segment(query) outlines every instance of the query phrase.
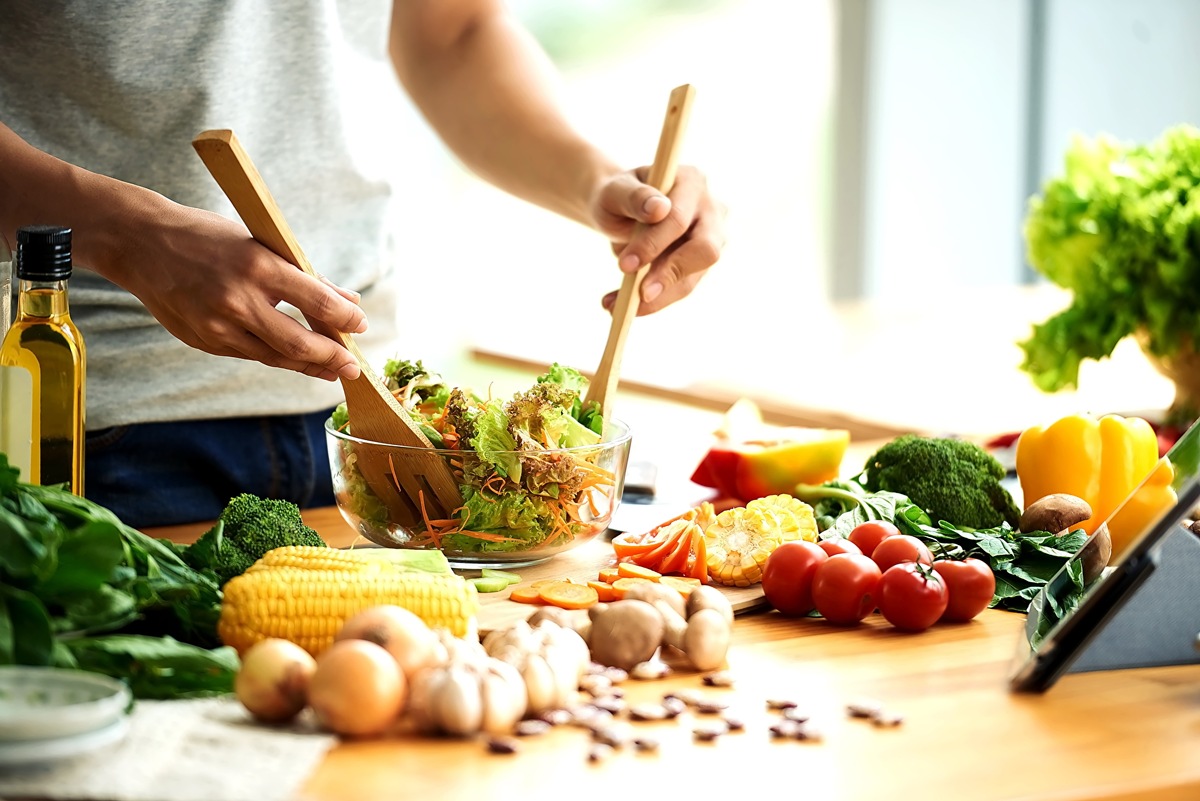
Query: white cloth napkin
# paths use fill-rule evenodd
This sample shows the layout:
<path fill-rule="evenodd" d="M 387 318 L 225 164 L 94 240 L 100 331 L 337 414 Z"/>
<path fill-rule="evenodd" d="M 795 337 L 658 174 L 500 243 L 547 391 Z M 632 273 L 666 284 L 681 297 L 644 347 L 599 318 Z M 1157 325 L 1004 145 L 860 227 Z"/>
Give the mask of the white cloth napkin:
<path fill-rule="evenodd" d="M 254 723 L 241 705 L 232 697 L 178 701 L 139 701 L 132 710 L 130 732 L 121 742 L 89 754 L 36 766 L 0 768 L 0 798 L 70 801 L 285 801 L 296 797 L 301 786 L 338 738 L 318 730 L 307 715 L 286 727 L 269 727 Z"/>

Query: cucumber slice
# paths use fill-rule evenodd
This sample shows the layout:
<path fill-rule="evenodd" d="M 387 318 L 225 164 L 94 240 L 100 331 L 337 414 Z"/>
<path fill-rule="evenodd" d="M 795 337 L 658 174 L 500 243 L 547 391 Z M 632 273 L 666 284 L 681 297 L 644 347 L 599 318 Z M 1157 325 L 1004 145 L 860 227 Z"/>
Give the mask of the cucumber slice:
<path fill-rule="evenodd" d="M 509 582 L 505 578 L 480 576 L 474 578 L 468 579 L 475 587 L 478 592 L 483 593 L 499 592 L 505 589 L 509 586 Z"/>
<path fill-rule="evenodd" d="M 520 583 L 521 577 L 517 574 L 501 570 L 489 568 L 483 568 L 480 575 L 484 578 L 492 578 L 503 579 L 509 584 Z"/>

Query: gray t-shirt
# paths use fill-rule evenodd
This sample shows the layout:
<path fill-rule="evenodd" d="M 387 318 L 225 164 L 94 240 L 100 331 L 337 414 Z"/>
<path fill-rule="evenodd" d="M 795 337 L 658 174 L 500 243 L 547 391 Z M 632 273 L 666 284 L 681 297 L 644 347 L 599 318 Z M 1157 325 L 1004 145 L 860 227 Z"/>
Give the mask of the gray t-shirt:
<path fill-rule="evenodd" d="M 0 0 L 0 119 L 33 146 L 82 168 L 152 189 L 177 202 L 239 219 L 190 145 L 196 133 L 209 128 L 231 128 L 254 161 L 313 265 L 337 284 L 361 291 L 371 330 L 356 339 L 373 366 L 396 350 L 395 292 L 389 286 L 395 248 L 389 211 L 393 187 L 377 148 L 390 118 L 384 111 L 404 98 L 385 57 L 390 3 L 386 0 L 105 0 Z M 213 356 L 185 345 L 163 329 L 136 298 L 80 265 L 69 282 L 70 309 L 87 345 L 87 429 L 138 422 L 311 412 L 341 401 L 341 385 L 245 360 Z"/>

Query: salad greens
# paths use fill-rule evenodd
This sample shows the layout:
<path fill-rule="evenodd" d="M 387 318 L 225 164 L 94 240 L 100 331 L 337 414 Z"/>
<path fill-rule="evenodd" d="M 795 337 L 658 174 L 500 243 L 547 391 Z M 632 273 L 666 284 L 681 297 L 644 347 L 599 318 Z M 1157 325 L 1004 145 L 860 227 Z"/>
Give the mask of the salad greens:
<path fill-rule="evenodd" d="M 1031 336 L 1020 344 L 1025 353 L 1022 367 L 1042 390 L 1055 391 L 1076 386 L 1081 360 L 1099 360 L 1111 355 L 1118 341 L 1135 334 L 1152 354 L 1167 358 L 1189 347 L 1200 350 L 1200 318 L 1193 312 L 1200 303 L 1200 128 L 1179 124 L 1148 144 L 1125 143 L 1106 135 L 1076 139 L 1066 153 L 1063 172 L 1045 183 L 1042 193 L 1030 201 L 1024 229 L 1030 265 L 1045 277 L 1073 293 L 1070 306 L 1034 327 Z"/>
<path fill-rule="evenodd" d="M 436 448 L 457 451 L 452 463 L 464 502 L 451 521 L 438 521 L 416 535 L 418 544 L 426 540 L 452 552 L 507 552 L 564 544 L 607 519 L 617 478 L 611 447 L 602 442 L 605 423 L 597 405 L 582 402 L 588 380 L 576 369 L 555 363 L 528 388 L 507 399 L 483 398 L 464 388 L 450 388 L 440 376 L 424 367 L 423 362 L 391 359 L 385 365 L 382 379 Z M 347 490 L 341 502 L 368 525 L 387 528 L 387 509 L 370 488 L 347 451 L 342 470 Z M 335 429 L 354 435 L 344 402 L 332 413 L 331 424 Z M 352 452 L 354 441 L 342 440 L 338 446 Z"/>
<path fill-rule="evenodd" d="M 172 698 L 230 692 L 238 661 L 233 649 L 221 648 L 216 632 L 221 596 L 214 577 L 188 567 L 173 544 L 152 538 L 122 523 L 114 513 L 61 487 L 20 483 L 19 472 L 0 452 L 0 663 L 91 669 L 129 682 L 137 698 Z"/>
<path fill-rule="evenodd" d="M 906 496 L 888 491 L 870 492 L 856 480 L 837 480 L 818 485 L 798 485 L 792 495 L 812 505 L 823 539 L 846 537 L 860 523 L 875 520 L 891 521 L 902 533 L 917 537 L 928 545 L 935 558 L 979 558 L 987 563 L 995 575 L 996 587 L 990 606 L 1024 613 L 1037 592 L 1086 544 L 1087 534 L 1081 530 L 1058 536 L 1049 532 L 1022 533 L 1006 523 L 995 527 L 974 529 L 942 521 L 935 525 L 928 514 Z M 1072 572 L 1070 577 L 1079 592 L 1083 590 L 1082 570 Z"/>

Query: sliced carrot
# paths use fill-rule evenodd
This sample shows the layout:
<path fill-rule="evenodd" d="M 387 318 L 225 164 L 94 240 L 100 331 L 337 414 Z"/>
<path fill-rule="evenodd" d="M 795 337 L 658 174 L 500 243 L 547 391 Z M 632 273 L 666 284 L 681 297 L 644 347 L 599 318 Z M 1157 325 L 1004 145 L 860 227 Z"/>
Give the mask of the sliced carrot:
<path fill-rule="evenodd" d="M 660 580 L 660 584 L 677 590 L 686 598 L 694 588 L 702 585 L 698 578 L 669 575 L 665 575 Z"/>
<path fill-rule="evenodd" d="M 598 595 L 598 600 L 605 603 L 617 600 L 616 593 L 612 584 L 597 580 L 587 581 L 587 586 L 595 589 Z"/>
<path fill-rule="evenodd" d="M 539 589 L 528 585 L 514 588 L 510 591 L 509 599 L 513 601 L 521 603 L 538 604 L 544 603 Z"/>
<path fill-rule="evenodd" d="M 611 584 L 621 577 L 617 566 L 602 568 L 598 573 L 598 580 L 606 583 Z"/>
<path fill-rule="evenodd" d="M 535 589 L 538 589 L 546 585 L 551 583 L 564 581 L 568 582 L 579 583 L 568 577 L 560 577 L 558 578 L 545 578 L 532 581 L 528 586 Z"/>
<path fill-rule="evenodd" d="M 570 609 L 584 609 L 594 605 L 599 602 L 598 592 L 592 587 L 568 581 L 558 581 L 544 585 L 539 590 L 542 601 L 561 608 Z"/>
<path fill-rule="evenodd" d="M 651 583 L 656 583 L 649 579 L 636 577 L 623 577 L 614 582 L 612 586 L 617 599 L 623 598 L 625 593 L 629 588 L 638 584 Z"/>
<path fill-rule="evenodd" d="M 655 570 L 630 562 L 621 562 L 617 567 L 619 577 L 624 578 L 638 578 L 656 581 L 662 574 Z"/>

